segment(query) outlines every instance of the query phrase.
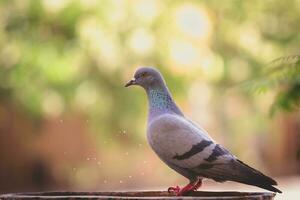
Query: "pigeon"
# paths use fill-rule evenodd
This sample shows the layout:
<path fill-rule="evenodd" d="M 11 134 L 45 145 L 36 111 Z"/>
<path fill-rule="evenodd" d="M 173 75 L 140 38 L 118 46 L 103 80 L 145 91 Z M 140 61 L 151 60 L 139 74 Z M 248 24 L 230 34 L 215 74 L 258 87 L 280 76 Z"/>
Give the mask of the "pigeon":
<path fill-rule="evenodd" d="M 218 182 L 232 181 L 255 186 L 271 191 L 281 193 L 281 191 L 273 186 L 277 185 L 276 181 L 257 170 L 244 163 L 219 144 L 212 139 L 205 130 L 184 116 L 184 115 L 174 101 L 163 77 L 157 69 L 152 67 L 142 67 L 137 69 L 132 80 L 127 83 L 125 87 L 136 85 L 140 86 L 145 89 L 148 97 L 148 108 L 147 139 L 149 144 L 160 159 L 172 169 L 188 179 L 189 183 L 184 187 L 180 188 L 179 186 L 169 188 L 168 191 L 174 193 L 178 196 L 183 196 L 195 191 L 201 187 L 203 178 L 213 179 Z"/>

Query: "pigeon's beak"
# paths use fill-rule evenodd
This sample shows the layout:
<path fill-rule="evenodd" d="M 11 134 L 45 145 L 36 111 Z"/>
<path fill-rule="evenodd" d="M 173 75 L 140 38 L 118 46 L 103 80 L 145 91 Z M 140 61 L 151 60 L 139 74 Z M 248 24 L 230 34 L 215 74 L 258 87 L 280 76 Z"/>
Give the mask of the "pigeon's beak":
<path fill-rule="evenodd" d="M 136 85 L 137 84 L 135 79 L 133 79 L 131 80 L 125 84 L 125 87 L 128 87 L 132 85 Z"/>

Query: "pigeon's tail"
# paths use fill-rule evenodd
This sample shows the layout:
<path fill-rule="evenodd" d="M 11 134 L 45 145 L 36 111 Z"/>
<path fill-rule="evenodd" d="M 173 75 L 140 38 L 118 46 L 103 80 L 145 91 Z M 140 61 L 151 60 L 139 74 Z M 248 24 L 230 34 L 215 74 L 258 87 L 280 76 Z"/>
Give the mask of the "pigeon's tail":
<path fill-rule="evenodd" d="M 259 185 L 254 185 L 264 189 L 275 192 L 282 193 L 282 191 L 281 191 L 275 187 L 271 185 L 267 185 L 257 184 Z"/>
<path fill-rule="evenodd" d="M 239 173 L 236 177 L 233 178 L 234 180 L 235 181 L 259 187 L 267 190 L 275 192 L 282 193 L 279 189 L 275 188 L 274 185 L 277 185 L 277 182 L 271 178 L 267 176 L 255 169 L 251 167 L 239 160 L 238 159 L 235 163 L 234 161 L 234 168 L 236 168 Z"/>
<path fill-rule="evenodd" d="M 233 181 L 242 183 L 255 186 L 271 191 L 275 192 L 282 193 L 279 189 L 275 188 L 274 185 L 277 185 L 276 181 L 244 163 L 239 160 L 235 159 L 230 161 L 230 163 L 225 166 L 226 165 L 216 165 L 213 167 L 205 171 L 201 171 L 201 175 L 205 177 L 213 179 L 216 181 L 220 182 L 229 181 Z"/>

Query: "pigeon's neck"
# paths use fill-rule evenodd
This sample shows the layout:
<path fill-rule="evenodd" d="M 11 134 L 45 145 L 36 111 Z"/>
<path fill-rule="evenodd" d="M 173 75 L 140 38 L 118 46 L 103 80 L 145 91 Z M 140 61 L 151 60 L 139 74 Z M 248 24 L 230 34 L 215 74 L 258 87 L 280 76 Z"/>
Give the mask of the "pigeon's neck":
<path fill-rule="evenodd" d="M 150 121 L 156 117 L 160 115 L 168 113 L 173 114 L 177 114 L 183 116 L 182 112 L 180 110 L 174 102 L 170 93 L 166 87 L 161 87 L 163 88 L 149 88 L 145 91 L 147 91 L 149 106 L 148 121 Z"/>

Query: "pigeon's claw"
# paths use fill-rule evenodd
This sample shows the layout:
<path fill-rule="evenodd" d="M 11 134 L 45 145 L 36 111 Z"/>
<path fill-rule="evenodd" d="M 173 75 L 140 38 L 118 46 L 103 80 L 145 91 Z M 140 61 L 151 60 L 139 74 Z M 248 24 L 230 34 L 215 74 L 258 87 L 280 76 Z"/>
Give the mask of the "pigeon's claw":
<path fill-rule="evenodd" d="M 180 187 L 178 186 L 174 186 L 176 187 L 169 187 L 168 190 L 169 193 L 175 193 L 175 194 L 179 193 L 180 189 Z"/>

